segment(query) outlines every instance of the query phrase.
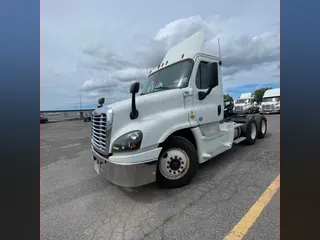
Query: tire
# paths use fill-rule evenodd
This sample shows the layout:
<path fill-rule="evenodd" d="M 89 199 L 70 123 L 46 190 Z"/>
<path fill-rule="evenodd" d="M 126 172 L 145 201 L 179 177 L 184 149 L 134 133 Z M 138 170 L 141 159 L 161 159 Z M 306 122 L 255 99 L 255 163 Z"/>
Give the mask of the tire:
<path fill-rule="evenodd" d="M 246 141 L 245 141 L 247 145 L 252 145 L 256 142 L 257 136 L 257 124 L 254 118 L 251 118 L 247 124 L 245 133 Z"/>
<path fill-rule="evenodd" d="M 196 174 L 198 169 L 199 163 L 197 151 L 195 147 L 191 142 L 184 138 L 179 136 L 170 136 L 165 142 L 162 150 L 159 156 L 156 177 L 156 181 L 159 186 L 163 188 L 176 188 L 184 186 L 189 184 Z"/>
<path fill-rule="evenodd" d="M 265 136 L 267 132 L 267 118 L 266 120 L 265 116 L 261 116 L 259 127 L 258 133 L 257 137 L 260 139 L 263 139 Z"/>

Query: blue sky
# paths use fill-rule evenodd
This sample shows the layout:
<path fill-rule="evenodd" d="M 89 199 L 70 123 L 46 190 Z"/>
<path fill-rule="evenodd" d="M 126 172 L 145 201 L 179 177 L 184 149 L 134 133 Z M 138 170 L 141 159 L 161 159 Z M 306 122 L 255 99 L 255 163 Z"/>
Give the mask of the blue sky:
<path fill-rule="evenodd" d="M 178 0 L 149 1 L 143 0 L 130 1 L 82 0 L 47 0 L 42 2 L 41 9 L 41 110 L 68 109 L 79 109 L 79 96 L 82 95 L 82 107 L 95 107 L 99 97 L 105 97 L 107 102 L 115 102 L 129 97 L 129 86 L 133 81 L 143 79 L 149 70 L 159 64 L 168 48 L 199 30 L 205 28 L 208 32 L 204 50 L 217 55 L 217 38 L 220 38 L 223 61 L 223 75 L 225 91 L 236 97 L 243 91 L 254 91 L 257 86 L 276 86 L 279 82 L 279 70 L 278 1 L 263 0 L 259 1 L 253 0 L 226 0 L 222 1 L 208 0 L 186 3 L 186 1 Z"/>

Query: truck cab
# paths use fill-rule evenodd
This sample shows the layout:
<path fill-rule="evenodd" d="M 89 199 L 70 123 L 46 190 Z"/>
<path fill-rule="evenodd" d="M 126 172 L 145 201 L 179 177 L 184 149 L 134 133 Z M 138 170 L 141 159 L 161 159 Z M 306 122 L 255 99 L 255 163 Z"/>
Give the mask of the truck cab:
<path fill-rule="evenodd" d="M 243 113 L 241 114 L 250 113 L 254 113 L 258 112 L 258 105 L 256 101 L 255 100 L 255 96 L 251 93 L 244 93 L 240 95 L 240 96 L 236 101 L 234 107 L 234 112 L 237 113 Z"/>
<path fill-rule="evenodd" d="M 280 113 L 280 88 L 276 88 L 274 89 L 270 89 L 266 91 L 265 92 L 263 96 L 263 100 L 262 100 L 260 112 L 263 113 Z"/>
<path fill-rule="evenodd" d="M 192 180 L 198 170 L 198 165 L 231 148 L 233 144 L 244 141 L 252 145 L 257 138 L 263 138 L 266 131 L 266 119 L 260 115 L 250 118 L 242 117 L 235 119 L 224 119 L 224 108 L 223 85 L 221 75 L 221 62 L 218 56 L 200 52 L 204 36 L 204 31 L 200 31 L 175 46 L 168 51 L 163 60 L 156 68 L 152 70 L 144 83 L 144 87 L 141 92 L 139 81 L 131 85 L 130 92 L 133 98 L 104 107 L 104 98 L 99 100 L 99 105 L 92 115 L 92 136 L 91 140 L 94 165 L 96 171 L 104 176 L 114 184 L 125 187 L 136 187 L 156 181 L 161 186 L 168 188 L 184 186 Z"/>

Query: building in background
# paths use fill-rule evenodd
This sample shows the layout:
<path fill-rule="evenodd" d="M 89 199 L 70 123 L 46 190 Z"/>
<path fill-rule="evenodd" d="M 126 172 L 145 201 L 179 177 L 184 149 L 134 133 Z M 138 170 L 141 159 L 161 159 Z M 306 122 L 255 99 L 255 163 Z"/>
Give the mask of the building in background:
<path fill-rule="evenodd" d="M 48 118 L 49 121 L 61 121 L 65 120 L 82 119 L 83 117 L 87 117 L 91 116 L 94 109 L 84 109 L 82 110 L 66 110 L 48 111 L 40 111 L 40 115 L 44 118 Z"/>

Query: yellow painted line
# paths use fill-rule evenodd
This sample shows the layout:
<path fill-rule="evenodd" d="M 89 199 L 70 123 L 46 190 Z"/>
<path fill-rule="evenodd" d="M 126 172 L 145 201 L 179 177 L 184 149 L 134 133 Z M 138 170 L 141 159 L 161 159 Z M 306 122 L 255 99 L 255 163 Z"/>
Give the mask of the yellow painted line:
<path fill-rule="evenodd" d="M 238 240 L 242 239 L 259 216 L 265 207 L 271 200 L 280 187 L 280 175 L 278 175 L 265 191 L 249 210 L 246 214 L 235 226 L 231 231 L 224 239 L 225 240 Z"/>

